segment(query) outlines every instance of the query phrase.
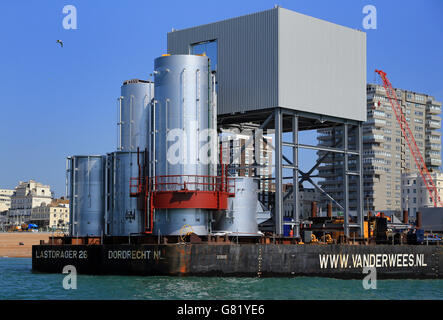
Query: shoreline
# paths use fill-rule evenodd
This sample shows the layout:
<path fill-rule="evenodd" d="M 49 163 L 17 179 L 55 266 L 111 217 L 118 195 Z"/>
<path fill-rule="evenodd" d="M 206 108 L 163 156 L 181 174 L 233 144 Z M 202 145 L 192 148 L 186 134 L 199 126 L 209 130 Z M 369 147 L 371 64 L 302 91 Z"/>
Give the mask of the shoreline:
<path fill-rule="evenodd" d="M 0 258 L 32 258 L 32 245 L 36 245 L 40 244 L 40 240 L 48 241 L 52 233 L 42 232 L 0 232 Z M 18 244 L 23 242 L 23 245 Z"/>

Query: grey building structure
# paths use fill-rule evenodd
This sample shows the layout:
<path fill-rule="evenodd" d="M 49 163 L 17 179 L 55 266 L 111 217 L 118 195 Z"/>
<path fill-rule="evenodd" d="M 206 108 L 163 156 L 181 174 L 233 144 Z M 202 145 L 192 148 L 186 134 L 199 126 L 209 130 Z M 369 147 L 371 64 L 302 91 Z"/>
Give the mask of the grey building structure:
<path fill-rule="evenodd" d="M 343 145 L 335 147 L 319 147 L 327 154 L 332 153 L 343 157 L 343 181 L 355 180 L 358 187 L 357 203 L 358 221 L 351 226 L 345 218 L 344 232 L 347 236 L 351 227 L 363 232 L 362 169 L 362 124 L 366 119 L 366 33 L 311 17 L 276 6 L 269 10 L 208 24 L 170 32 L 168 36 L 167 54 L 205 54 L 210 58 L 212 71 L 216 73 L 218 128 L 243 123 L 255 123 L 259 130 L 275 130 L 275 137 L 272 143 L 275 156 L 275 198 L 273 210 L 276 235 L 283 234 L 284 199 L 289 197 L 290 192 L 294 192 L 293 200 L 294 236 L 298 236 L 300 222 L 299 193 L 298 183 L 311 182 L 317 189 L 321 188 L 311 179 L 313 170 L 302 172 L 298 165 L 298 152 L 300 148 L 319 150 L 318 146 L 298 143 L 298 131 L 325 128 L 343 128 Z M 348 183 L 343 184 L 344 201 L 338 205 L 347 217 L 349 210 Z M 285 194 L 282 184 L 292 182 L 293 188 Z M 292 150 L 290 158 L 283 156 L 283 146 Z M 291 132 L 292 141 L 284 141 L 283 132 Z M 348 134 L 355 134 L 355 144 L 348 144 Z M 352 171 L 348 167 L 348 163 L 354 161 L 357 165 Z M 312 164 L 314 169 L 319 165 L 320 161 Z"/>

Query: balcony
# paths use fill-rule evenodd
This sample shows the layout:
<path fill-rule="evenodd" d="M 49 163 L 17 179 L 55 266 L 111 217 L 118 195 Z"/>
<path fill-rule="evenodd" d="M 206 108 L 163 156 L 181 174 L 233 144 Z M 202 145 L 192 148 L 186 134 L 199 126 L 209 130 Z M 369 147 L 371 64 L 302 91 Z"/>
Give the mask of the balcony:
<path fill-rule="evenodd" d="M 426 145 L 426 149 L 433 150 L 441 150 L 441 144 L 439 143 L 427 143 Z"/>
<path fill-rule="evenodd" d="M 378 166 L 374 166 L 370 165 L 368 166 L 364 166 L 363 170 L 365 174 L 366 173 L 372 173 L 381 174 L 385 172 L 386 170 L 382 167 Z"/>
<path fill-rule="evenodd" d="M 439 129 L 441 126 L 441 121 L 429 120 L 426 121 L 426 126 L 429 128 L 435 129 Z"/>
<path fill-rule="evenodd" d="M 386 120 L 374 118 L 373 118 L 369 120 L 365 123 L 371 126 L 378 127 L 382 127 L 386 126 Z"/>
<path fill-rule="evenodd" d="M 426 109 L 426 113 L 427 112 L 431 114 L 440 114 L 441 112 L 441 106 L 433 105 L 427 105 Z"/>
<path fill-rule="evenodd" d="M 430 134 L 426 135 L 426 142 L 429 143 L 439 143 L 439 144 L 441 143 L 441 139 L 440 135 L 436 134 Z"/>
<path fill-rule="evenodd" d="M 428 166 L 439 166 L 443 163 L 442 162 L 440 159 L 430 158 L 426 160 L 427 167 Z"/>
<path fill-rule="evenodd" d="M 427 128 L 426 132 L 425 130 L 426 137 L 433 135 L 434 136 L 441 136 L 442 133 L 440 131 L 434 130 Z"/>
<path fill-rule="evenodd" d="M 442 118 L 440 116 L 431 114 L 427 114 L 426 116 L 426 120 L 432 120 L 436 121 L 441 122 Z"/>
<path fill-rule="evenodd" d="M 371 117 L 381 119 L 385 119 L 386 117 L 386 116 L 385 112 L 378 110 L 374 110 L 370 112 L 368 112 L 368 117 Z"/>
<path fill-rule="evenodd" d="M 372 135 L 367 135 L 363 136 L 363 141 L 366 142 L 383 142 L 384 140 L 384 136 L 379 134 L 370 134 Z"/>

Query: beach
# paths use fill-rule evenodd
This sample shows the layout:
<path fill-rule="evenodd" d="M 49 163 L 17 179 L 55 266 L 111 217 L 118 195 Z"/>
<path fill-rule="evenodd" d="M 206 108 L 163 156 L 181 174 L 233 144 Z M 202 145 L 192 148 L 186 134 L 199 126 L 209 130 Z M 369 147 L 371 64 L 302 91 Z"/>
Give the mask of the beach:
<path fill-rule="evenodd" d="M 47 242 L 52 234 L 50 233 L 19 232 L 10 232 L 6 233 L 0 233 L 0 257 L 32 258 L 32 245 L 40 244 L 40 240 Z M 23 245 L 18 244 L 22 241 Z"/>

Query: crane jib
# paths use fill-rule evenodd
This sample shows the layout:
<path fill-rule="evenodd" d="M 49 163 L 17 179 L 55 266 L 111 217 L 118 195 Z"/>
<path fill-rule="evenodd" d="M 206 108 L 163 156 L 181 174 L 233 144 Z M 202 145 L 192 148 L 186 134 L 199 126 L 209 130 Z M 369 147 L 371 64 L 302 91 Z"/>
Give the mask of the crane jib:
<path fill-rule="evenodd" d="M 375 70 L 376 73 L 379 74 L 383 82 L 384 87 L 392 108 L 394 112 L 403 134 L 408 145 L 410 151 L 413 156 L 416 165 L 418 169 L 426 187 L 431 197 L 434 207 L 443 207 L 441 200 L 434 182 L 431 176 L 419 149 L 417 145 L 414 137 L 411 131 L 397 99 L 395 91 L 387 78 L 386 72 L 379 70 Z"/>

